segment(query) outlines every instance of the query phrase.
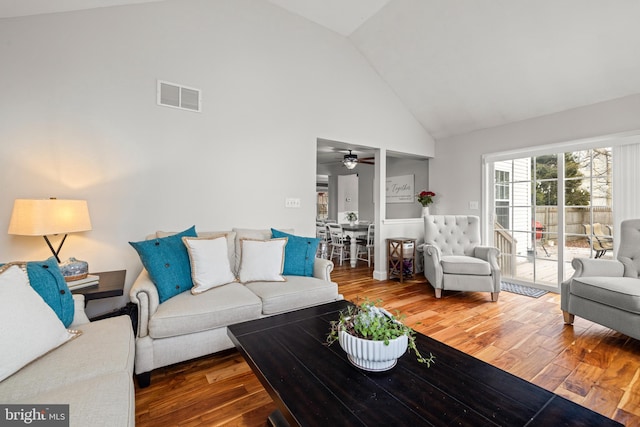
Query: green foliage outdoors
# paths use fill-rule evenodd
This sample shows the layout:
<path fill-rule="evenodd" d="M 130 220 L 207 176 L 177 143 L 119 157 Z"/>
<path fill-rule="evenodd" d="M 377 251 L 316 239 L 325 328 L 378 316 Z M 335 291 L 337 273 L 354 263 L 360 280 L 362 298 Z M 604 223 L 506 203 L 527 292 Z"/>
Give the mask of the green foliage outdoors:
<path fill-rule="evenodd" d="M 537 206 L 558 206 L 557 196 L 558 174 L 557 155 L 536 156 L 535 171 L 537 184 L 535 194 Z M 565 205 L 570 206 L 588 206 L 590 202 L 590 193 L 580 187 L 582 183 L 582 179 L 570 179 L 584 176 L 580 170 L 580 164 L 577 162 L 573 153 L 565 153 Z"/>

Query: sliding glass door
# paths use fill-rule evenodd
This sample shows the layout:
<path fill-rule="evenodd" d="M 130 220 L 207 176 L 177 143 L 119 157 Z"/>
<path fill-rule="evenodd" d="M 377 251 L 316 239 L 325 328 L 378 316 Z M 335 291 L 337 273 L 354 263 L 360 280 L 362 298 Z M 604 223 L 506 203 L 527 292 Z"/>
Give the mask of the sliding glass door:
<path fill-rule="evenodd" d="M 601 148 L 576 152 L 554 153 L 532 156 L 520 157 L 492 162 L 490 169 L 493 180 L 491 189 L 494 214 L 493 229 L 493 242 L 501 251 L 500 262 L 503 280 L 547 288 L 557 288 L 559 283 L 573 273 L 570 262 L 575 257 L 610 257 L 613 236 L 607 233 L 612 226 L 611 173 L 611 148 Z"/>

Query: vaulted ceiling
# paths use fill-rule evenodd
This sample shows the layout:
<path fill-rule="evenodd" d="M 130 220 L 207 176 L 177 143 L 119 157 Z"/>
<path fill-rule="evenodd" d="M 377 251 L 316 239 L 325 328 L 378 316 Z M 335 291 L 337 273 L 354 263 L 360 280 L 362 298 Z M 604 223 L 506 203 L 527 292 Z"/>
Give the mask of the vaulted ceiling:
<path fill-rule="evenodd" d="M 265 0 L 347 37 L 370 63 L 431 135 L 438 139 L 640 93 L 640 0 L 302 0 Z M 0 17 L 26 15 L 148 1 L 152 0 L 22 0 L 0 2 Z"/>

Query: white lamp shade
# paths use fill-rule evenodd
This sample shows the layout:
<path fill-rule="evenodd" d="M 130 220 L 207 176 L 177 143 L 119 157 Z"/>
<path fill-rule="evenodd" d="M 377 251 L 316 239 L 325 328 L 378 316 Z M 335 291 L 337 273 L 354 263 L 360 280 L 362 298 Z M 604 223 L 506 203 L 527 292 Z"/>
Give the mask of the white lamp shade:
<path fill-rule="evenodd" d="M 87 231 L 92 229 L 86 200 L 33 199 L 16 199 L 14 205 L 8 231 L 11 235 L 36 236 L 42 236 Z"/>

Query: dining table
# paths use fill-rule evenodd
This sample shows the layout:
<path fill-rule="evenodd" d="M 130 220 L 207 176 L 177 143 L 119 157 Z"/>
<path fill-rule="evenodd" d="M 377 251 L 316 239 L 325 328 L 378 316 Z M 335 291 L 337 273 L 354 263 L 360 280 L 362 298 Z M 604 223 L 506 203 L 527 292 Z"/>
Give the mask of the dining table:
<path fill-rule="evenodd" d="M 350 264 L 352 268 L 356 267 L 357 261 L 357 237 L 362 236 L 362 235 L 366 236 L 368 231 L 368 224 L 363 224 L 357 223 L 352 225 L 350 224 L 341 224 L 343 231 L 345 235 L 350 237 Z"/>

